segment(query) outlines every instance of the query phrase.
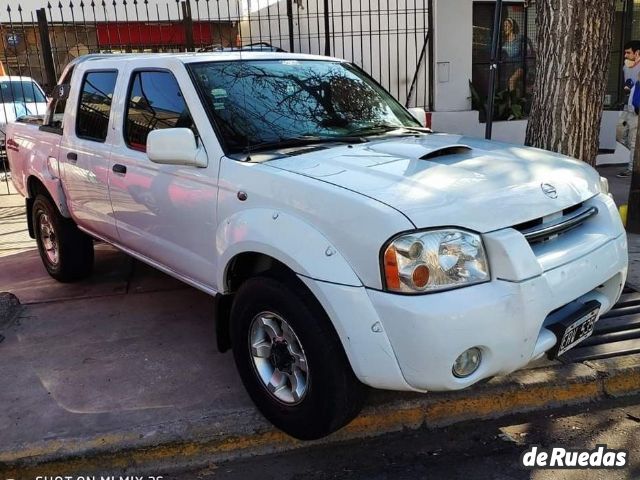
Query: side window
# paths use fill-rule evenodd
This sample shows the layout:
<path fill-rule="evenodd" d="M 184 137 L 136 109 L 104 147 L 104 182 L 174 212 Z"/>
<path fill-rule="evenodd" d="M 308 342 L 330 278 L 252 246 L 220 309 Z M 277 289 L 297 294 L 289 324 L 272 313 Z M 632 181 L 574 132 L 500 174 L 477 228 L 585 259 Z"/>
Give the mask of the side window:
<path fill-rule="evenodd" d="M 190 128 L 196 130 L 191 116 L 177 82 L 172 73 L 163 71 L 138 71 L 133 73 L 129 89 L 128 102 L 125 114 L 124 136 L 127 144 L 131 149 L 146 152 L 147 135 L 154 129 L 177 128 Z"/>
<path fill-rule="evenodd" d="M 86 73 L 81 86 L 80 100 L 76 120 L 76 135 L 80 138 L 101 142 L 104 142 L 107 136 L 112 100 L 117 77 L 117 72 L 113 71 L 103 72 L 90 72 Z"/>

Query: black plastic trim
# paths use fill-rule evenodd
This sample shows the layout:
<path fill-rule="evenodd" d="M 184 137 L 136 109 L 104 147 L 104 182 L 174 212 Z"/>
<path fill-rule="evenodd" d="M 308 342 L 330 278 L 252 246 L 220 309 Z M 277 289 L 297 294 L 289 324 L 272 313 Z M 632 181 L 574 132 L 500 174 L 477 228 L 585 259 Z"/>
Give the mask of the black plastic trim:
<path fill-rule="evenodd" d="M 598 208 L 594 206 L 590 207 L 584 207 L 578 210 L 571 215 L 562 217 L 555 221 L 526 229 L 520 231 L 528 242 L 532 243 L 541 240 L 550 236 L 565 232 L 580 225 L 590 218 L 598 214 Z"/>

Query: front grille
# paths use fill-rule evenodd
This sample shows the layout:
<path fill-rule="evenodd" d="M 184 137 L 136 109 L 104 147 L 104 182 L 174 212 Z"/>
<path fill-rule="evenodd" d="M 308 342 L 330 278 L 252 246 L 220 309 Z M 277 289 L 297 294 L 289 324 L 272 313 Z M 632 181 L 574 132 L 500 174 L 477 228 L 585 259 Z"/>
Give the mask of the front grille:
<path fill-rule="evenodd" d="M 550 215 L 516 225 L 513 228 L 521 232 L 530 244 L 546 241 L 556 237 L 568 231 L 578 227 L 598 213 L 598 209 L 594 206 L 585 206 L 581 203 L 562 210 L 561 215 Z"/>

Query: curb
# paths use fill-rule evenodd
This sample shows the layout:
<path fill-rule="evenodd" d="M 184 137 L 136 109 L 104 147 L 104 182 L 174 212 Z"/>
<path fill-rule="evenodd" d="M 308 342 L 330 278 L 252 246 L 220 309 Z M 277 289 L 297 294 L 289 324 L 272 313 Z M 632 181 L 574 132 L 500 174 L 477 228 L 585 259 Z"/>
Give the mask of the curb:
<path fill-rule="evenodd" d="M 145 431 L 131 430 L 84 438 L 46 441 L 32 445 L 23 445 L 11 451 L 0 452 L 0 473 L 9 478 L 32 479 L 39 475 L 67 475 L 106 472 L 158 472 L 158 464 L 165 472 L 179 468 L 205 466 L 214 463 L 311 446 L 372 437 L 408 429 L 441 427 L 468 420 L 493 419 L 514 414 L 579 404 L 640 393 L 640 355 L 629 356 L 521 371 L 505 377 L 501 377 L 471 389 L 441 394 L 400 394 L 389 392 L 375 392 L 363 413 L 343 429 L 322 440 L 301 443 L 273 428 L 253 409 L 220 418 L 204 418 L 196 424 L 147 427 Z"/>

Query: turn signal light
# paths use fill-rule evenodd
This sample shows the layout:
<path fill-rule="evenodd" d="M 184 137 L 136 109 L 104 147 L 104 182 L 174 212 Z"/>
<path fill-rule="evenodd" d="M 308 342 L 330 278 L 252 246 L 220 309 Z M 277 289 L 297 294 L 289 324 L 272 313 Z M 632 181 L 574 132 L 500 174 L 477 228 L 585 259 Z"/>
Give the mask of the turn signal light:
<path fill-rule="evenodd" d="M 400 289 L 400 280 L 395 247 L 391 246 L 386 250 L 384 257 L 384 265 L 386 284 L 388 288 L 396 290 Z"/>

